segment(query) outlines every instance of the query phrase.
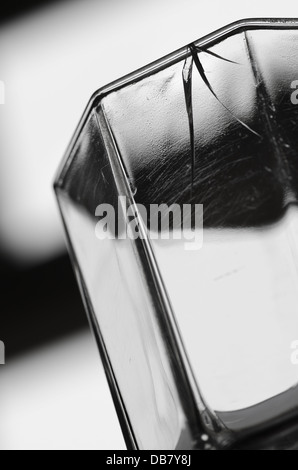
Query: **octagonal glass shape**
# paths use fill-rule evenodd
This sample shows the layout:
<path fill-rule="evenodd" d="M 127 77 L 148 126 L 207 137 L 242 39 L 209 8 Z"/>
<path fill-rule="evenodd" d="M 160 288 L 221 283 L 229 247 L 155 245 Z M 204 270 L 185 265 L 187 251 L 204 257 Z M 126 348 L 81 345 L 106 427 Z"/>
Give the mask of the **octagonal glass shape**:
<path fill-rule="evenodd" d="M 298 178 L 298 23 L 294 20 L 246 20 L 226 27 L 98 91 L 90 102 L 59 171 L 55 187 L 69 243 L 70 252 L 90 321 L 98 343 L 128 448 L 146 449 L 297 448 L 298 372 L 295 352 L 298 345 L 298 217 L 297 212 Z M 163 204 L 169 207 L 200 204 L 204 207 L 203 246 L 186 249 L 184 240 L 173 237 L 168 241 L 161 237 L 162 227 L 157 230 L 158 237 L 148 236 L 149 219 L 140 212 L 140 204 L 150 213 L 150 207 Z M 107 205 L 113 207 L 117 218 L 116 237 L 98 237 L 99 218 Z M 143 236 L 135 239 L 123 236 L 131 220 L 131 206 Z M 202 229 L 194 224 L 193 233 Z"/>

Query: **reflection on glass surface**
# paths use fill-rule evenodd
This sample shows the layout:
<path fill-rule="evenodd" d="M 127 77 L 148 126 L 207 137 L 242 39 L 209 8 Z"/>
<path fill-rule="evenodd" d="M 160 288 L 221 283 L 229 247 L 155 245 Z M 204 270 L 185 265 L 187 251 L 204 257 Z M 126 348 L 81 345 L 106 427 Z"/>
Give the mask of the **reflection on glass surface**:
<path fill-rule="evenodd" d="M 298 328 L 297 175 L 297 138 L 298 108 L 291 100 L 291 84 L 297 79 L 298 41 L 298 24 L 294 21 L 268 21 L 240 22 L 185 48 L 143 70 L 100 91 L 91 103 L 71 146 L 57 180 L 56 188 L 70 243 L 71 251 L 91 321 L 96 334 L 128 445 L 135 448 L 150 449 L 201 449 L 249 446 L 282 448 L 295 447 L 296 426 L 285 424 L 297 414 L 298 396 L 298 369 L 291 363 L 291 346 Z M 123 219 L 123 226 L 128 223 L 125 210 L 118 207 L 118 195 L 127 196 L 127 204 L 179 204 L 204 204 L 204 244 L 201 250 L 187 252 L 182 241 L 138 240 L 99 240 L 95 238 L 96 208 L 101 203 L 111 203 Z M 256 443 L 253 436 L 262 431 Z M 145 231 L 148 220 L 141 220 Z"/>

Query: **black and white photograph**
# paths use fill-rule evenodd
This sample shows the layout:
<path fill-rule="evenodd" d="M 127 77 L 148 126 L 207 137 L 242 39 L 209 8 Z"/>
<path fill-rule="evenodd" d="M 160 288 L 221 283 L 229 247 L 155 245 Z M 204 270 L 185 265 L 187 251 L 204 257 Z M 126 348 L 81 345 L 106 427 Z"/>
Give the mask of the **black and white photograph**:
<path fill-rule="evenodd" d="M 0 451 L 99 450 L 99 463 L 104 469 L 114 465 L 142 468 L 158 466 L 198 467 L 200 451 L 253 450 L 298 450 L 298 8 L 295 0 L 239 2 L 232 0 L 26 0 L 2 0 L 0 14 Z"/>

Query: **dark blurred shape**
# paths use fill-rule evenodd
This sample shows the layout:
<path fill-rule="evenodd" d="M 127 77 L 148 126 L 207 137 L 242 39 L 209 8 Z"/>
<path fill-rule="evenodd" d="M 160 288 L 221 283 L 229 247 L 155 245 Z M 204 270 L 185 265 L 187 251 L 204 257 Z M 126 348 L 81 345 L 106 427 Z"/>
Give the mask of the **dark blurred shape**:
<path fill-rule="evenodd" d="M 46 6 L 54 3 L 58 3 L 58 0 L 24 0 L 20 2 L 16 0 L 5 0 L 1 2 L 0 15 L 0 24 L 15 17 L 20 16 L 23 14 L 31 12 L 38 8 Z"/>
<path fill-rule="evenodd" d="M 20 270 L 3 261 L 0 268 L 1 302 L 0 308 L 1 316 L 0 339 L 5 342 L 7 361 L 18 353 L 23 353 L 37 347 L 45 345 L 47 342 L 59 339 L 75 331 L 85 328 L 87 324 L 82 303 L 68 257 L 62 256 L 45 264 L 26 270 Z"/>
<path fill-rule="evenodd" d="M 0 340 L 4 341 L 6 348 L 6 355 L 7 361 L 16 355 L 44 345 L 48 342 L 56 340 L 88 326 L 81 300 L 68 256 L 61 256 L 43 264 L 39 264 L 29 268 L 21 268 L 12 263 L 5 255 L 5 253 L 0 253 L 0 283 L 1 287 L 0 322 Z M 0 19 L 1 24 L 23 15 L 53 4 L 66 3 L 56 0 L 25 0 L 21 2 L 14 0 L 3 0 L 1 4 Z"/>

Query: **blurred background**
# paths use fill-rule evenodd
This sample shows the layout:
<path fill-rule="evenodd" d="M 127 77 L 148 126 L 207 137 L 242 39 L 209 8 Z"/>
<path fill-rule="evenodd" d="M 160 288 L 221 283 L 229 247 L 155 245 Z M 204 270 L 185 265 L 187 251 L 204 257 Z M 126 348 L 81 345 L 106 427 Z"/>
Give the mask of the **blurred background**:
<path fill-rule="evenodd" d="M 96 89 L 182 46 L 231 22 L 248 17 L 296 17 L 298 4 L 293 0 L 253 0 L 247 4 L 234 0 L 92 0 L 62 0 L 58 1 L 24 0 L 21 4 L 15 0 L 2 0 L 0 14 L 0 79 L 5 85 L 5 103 L 0 105 L 0 274 L 1 288 L 0 339 L 6 344 L 6 366 L 0 366 L 0 450 L 59 449 L 124 449 L 124 444 L 95 343 L 89 329 L 66 250 L 63 231 L 52 188 L 55 173 L 86 104 Z"/>

